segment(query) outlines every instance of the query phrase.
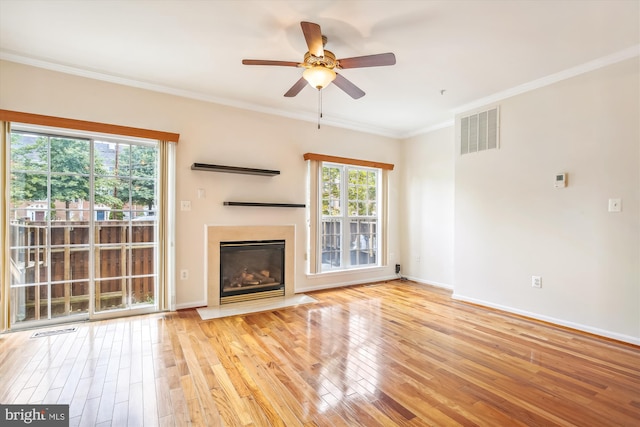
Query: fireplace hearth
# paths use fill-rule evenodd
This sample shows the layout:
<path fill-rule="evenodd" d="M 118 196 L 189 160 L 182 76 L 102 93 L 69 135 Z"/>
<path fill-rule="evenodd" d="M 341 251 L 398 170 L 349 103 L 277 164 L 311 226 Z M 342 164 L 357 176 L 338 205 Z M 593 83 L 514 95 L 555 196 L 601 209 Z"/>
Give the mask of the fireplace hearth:
<path fill-rule="evenodd" d="M 220 242 L 220 304 L 278 296 L 283 296 L 285 292 L 284 277 L 285 265 L 285 240 L 264 240 L 260 241 L 228 241 Z"/>

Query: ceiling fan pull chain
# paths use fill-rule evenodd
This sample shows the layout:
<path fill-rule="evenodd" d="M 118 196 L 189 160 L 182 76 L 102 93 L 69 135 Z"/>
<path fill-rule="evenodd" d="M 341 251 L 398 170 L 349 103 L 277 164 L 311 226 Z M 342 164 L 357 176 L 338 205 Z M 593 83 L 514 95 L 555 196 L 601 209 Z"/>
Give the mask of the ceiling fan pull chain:
<path fill-rule="evenodd" d="M 320 129 L 320 120 L 322 117 L 322 91 L 319 87 L 318 92 L 318 129 Z"/>

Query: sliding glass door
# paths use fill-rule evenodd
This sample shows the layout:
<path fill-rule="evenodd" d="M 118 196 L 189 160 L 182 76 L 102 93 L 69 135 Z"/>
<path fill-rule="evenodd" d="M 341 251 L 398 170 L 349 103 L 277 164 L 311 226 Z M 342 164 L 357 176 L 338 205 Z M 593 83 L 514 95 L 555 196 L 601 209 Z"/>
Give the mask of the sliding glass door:
<path fill-rule="evenodd" d="M 95 138 L 90 136 L 14 126 L 11 133 L 10 158 L 10 191 L 9 220 L 11 321 L 14 327 L 73 320 L 104 315 L 117 315 L 156 310 L 158 250 L 157 240 L 158 146 L 156 142 Z"/>

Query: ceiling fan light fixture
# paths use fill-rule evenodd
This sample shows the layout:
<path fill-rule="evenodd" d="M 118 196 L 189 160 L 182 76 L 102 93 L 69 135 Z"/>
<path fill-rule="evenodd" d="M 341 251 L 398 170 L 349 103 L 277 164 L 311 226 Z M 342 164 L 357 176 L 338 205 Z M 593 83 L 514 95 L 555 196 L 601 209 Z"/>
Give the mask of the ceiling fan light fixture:
<path fill-rule="evenodd" d="M 328 85 L 336 78 L 336 74 L 333 70 L 322 65 L 317 65 L 306 69 L 303 73 L 303 78 L 313 87 L 320 90 Z"/>

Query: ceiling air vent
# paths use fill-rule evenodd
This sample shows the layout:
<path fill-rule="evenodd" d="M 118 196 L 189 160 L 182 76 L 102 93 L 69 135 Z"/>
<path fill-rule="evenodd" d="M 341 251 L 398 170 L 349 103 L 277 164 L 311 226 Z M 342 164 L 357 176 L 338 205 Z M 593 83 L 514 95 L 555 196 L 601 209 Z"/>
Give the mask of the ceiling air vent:
<path fill-rule="evenodd" d="M 498 148 L 499 138 L 498 125 L 499 127 L 499 111 L 497 106 L 493 108 L 473 114 L 460 117 L 460 155 Z"/>

